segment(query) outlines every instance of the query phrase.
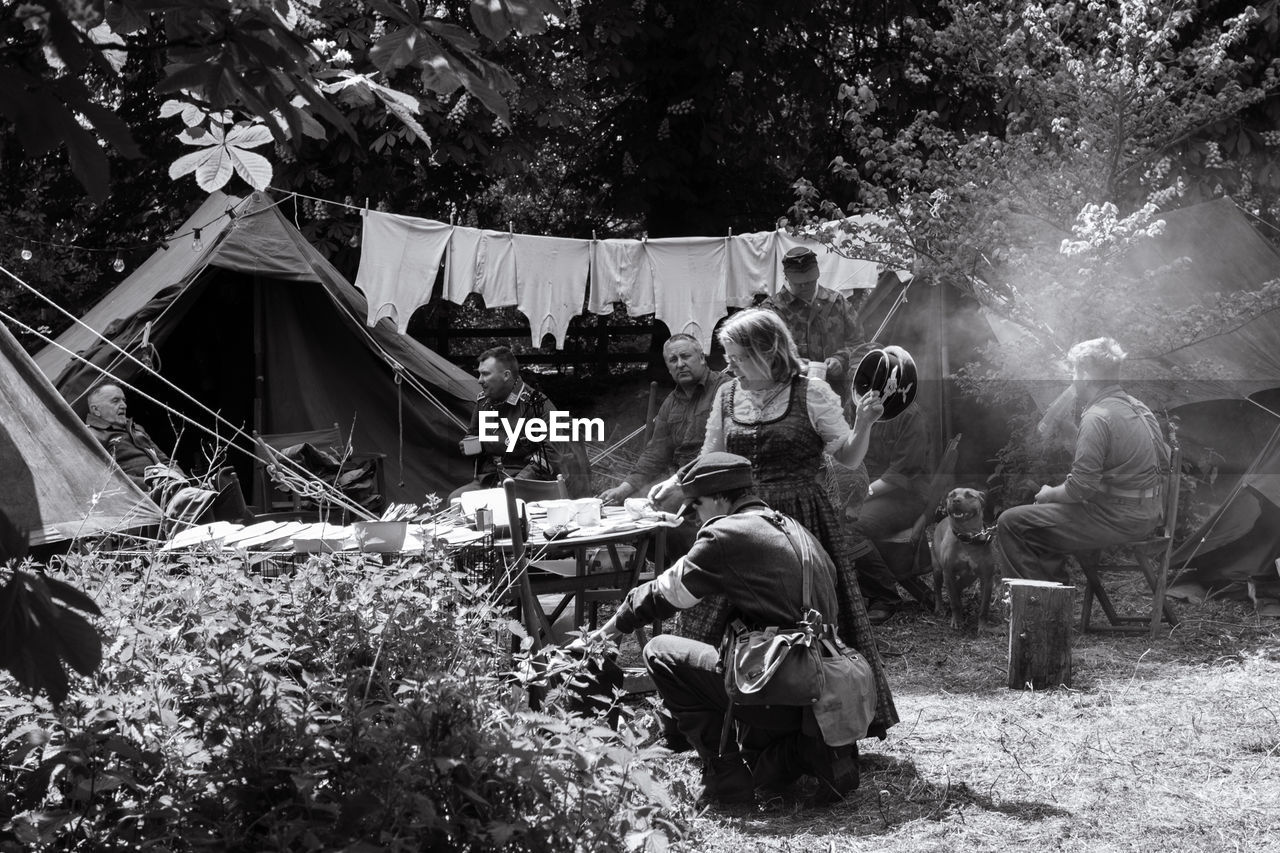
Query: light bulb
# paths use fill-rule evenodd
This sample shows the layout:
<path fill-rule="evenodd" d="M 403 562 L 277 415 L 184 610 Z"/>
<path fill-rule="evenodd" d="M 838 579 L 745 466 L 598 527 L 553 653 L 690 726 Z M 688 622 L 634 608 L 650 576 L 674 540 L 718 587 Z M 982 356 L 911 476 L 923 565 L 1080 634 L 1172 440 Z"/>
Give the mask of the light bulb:
<path fill-rule="evenodd" d="M 24 246 L 20 252 L 20 256 L 23 261 L 31 261 L 33 257 L 33 253 L 28 247 Z"/>
<path fill-rule="evenodd" d="M 121 256 L 118 253 L 112 263 L 112 268 L 117 272 L 123 272 L 126 266 Z"/>
<path fill-rule="evenodd" d="M 197 228 L 193 230 L 192 247 L 193 251 L 199 252 L 203 250 L 204 246 L 201 235 L 201 230 Z"/>

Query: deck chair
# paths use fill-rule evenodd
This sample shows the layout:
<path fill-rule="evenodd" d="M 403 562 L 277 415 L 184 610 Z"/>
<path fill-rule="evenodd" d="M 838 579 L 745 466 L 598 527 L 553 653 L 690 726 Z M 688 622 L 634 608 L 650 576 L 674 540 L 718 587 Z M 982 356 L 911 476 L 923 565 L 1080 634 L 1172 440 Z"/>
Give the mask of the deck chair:
<path fill-rule="evenodd" d="M 1086 579 L 1082 600 L 1081 631 L 1141 632 L 1149 629 L 1151 638 L 1156 639 L 1163 621 L 1174 627 L 1178 624 L 1177 617 L 1166 597 L 1174 535 L 1180 498 L 1181 450 L 1175 435 L 1170 434 L 1170 468 L 1162 485 L 1164 501 L 1162 523 L 1150 537 L 1120 546 L 1132 552 L 1133 560 L 1113 563 L 1102 563 L 1100 550 L 1076 555 Z M 1136 573 L 1141 574 L 1151 595 L 1149 612 L 1143 613 L 1119 613 L 1113 603 L 1101 578 L 1104 573 Z M 1092 622 L 1093 603 L 1096 598 L 1110 624 L 1094 626 Z"/>
<path fill-rule="evenodd" d="M 907 550 L 910 560 L 908 573 L 904 576 L 896 577 L 897 583 L 905 589 L 926 608 L 932 606 L 932 591 L 929 585 L 922 577 L 932 569 L 926 533 L 929 524 L 934 518 L 938 506 L 955 484 L 958 459 L 958 448 L 963 434 L 957 433 L 947 444 L 926 490 L 924 510 L 911 526 L 888 537 L 881 541 Z"/>

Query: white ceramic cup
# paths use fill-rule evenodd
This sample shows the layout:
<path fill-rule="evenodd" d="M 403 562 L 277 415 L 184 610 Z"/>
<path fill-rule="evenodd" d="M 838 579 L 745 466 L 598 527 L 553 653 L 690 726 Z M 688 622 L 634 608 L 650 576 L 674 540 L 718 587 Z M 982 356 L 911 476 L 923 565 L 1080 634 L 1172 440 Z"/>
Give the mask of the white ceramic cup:
<path fill-rule="evenodd" d="M 601 513 L 602 501 L 597 498 L 586 498 L 575 501 L 576 515 L 576 522 L 581 527 L 592 527 L 601 525 Z"/>
<path fill-rule="evenodd" d="M 827 368 L 825 362 L 821 361 L 810 361 L 807 370 L 807 374 L 810 379 L 821 380 L 825 381 L 827 373 Z"/>
<path fill-rule="evenodd" d="M 574 521 L 576 510 L 575 502 L 571 500 L 551 500 L 544 503 L 546 511 L 546 526 L 551 527 L 563 525 Z"/>

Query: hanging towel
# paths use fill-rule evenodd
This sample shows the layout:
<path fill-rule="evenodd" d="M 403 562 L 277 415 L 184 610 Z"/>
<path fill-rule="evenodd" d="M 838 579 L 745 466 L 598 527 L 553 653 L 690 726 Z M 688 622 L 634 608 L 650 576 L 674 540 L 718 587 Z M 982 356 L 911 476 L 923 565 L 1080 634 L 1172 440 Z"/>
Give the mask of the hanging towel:
<path fill-rule="evenodd" d="M 517 304 L 516 268 L 510 232 L 477 229 L 457 226 L 454 230 L 445 270 L 445 296 L 449 301 L 461 304 L 471 292 L 479 293 L 483 297 L 486 308 L 512 307 Z"/>
<path fill-rule="evenodd" d="M 454 227 L 436 221 L 375 211 L 365 211 L 362 229 L 362 247 L 360 264 L 355 284 L 365 295 L 368 303 L 367 326 L 374 326 L 383 317 L 390 317 L 401 335 L 406 333 L 410 318 L 415 310 L 429 301 L 441 263 Z"/>
<path fill-rule="evenodd" d="M 853 290 L 874 288 L 878 279 L 879 269 L 878 264 L 872 261 L 846 258 L 828 250 L 826 246 L 814 240 L 796 238 L 780 228 L 775 234 L 777 262 L 774 269 L 775 293 L 784 286 L 785 280 L 781 266 L 781 257 L 789 250 L 798 246 L 808 247 L 817 255 L 820 275 L 818 283 L 847 297 Z"/>
<path fill-rule="evenodd" d="M 445 266 L 445 277 L 443 295 L 446 300 L 461 305 L 476 288 L 476 267 L 477 253 L 483 232 L 478 229 L 461 226 L 456 226 L 453 231 Z"/>
<path fill-rule="evenodd" d="M 697 339 L 705 352 L 709 351 L 715 325 L 726 313 L 727 240 L 722 237 L 696 237 L 692 238 L 669 238 L 650 240 L 643 244 L 652 266 L 655 286 L 655 317 L 666 324 L 671 334 L 686 333 Z"/>
<path fill-rule="evenodd" d="M 477 250 L 475 268 L 475 291 L 483 296 L 486 308 L 510 307 L 518 304 L 518 293 L 513 237 L 510 232 L 484 230 Z"/>
<path fill-rule="evenodd" d="M 607 239 L 592 242 L 589 308 L 595 314 L 612 314 L 614 302 L 621 301 L 627 306 L 629 315 L 638 316 L 654 312 L 654 279 L 652 266 L 641 241 L 629 239 Z"/>
<path fill-rule="evenodd" d="M 727 260 L 726 303 L 728 307 L 750 307 L 754 302 L 755 295 L 761 293 L 771 296 L 775 293 L 775 268 L 780 262 L 776 255 L 776 232 L 758 232 L 727 237 Z"/>
<path fill-rule="evenodd" d="M 532 346 L 539 346 L 543 336 L 549 333 L 555 337 L 557 349 L 563 348 L 569 321 L 581 312 L 588 278 L 591 254 L 591 243 L 585 240 L 516 234 L 511 241 L 515 259 L 517 289 L 519 294 L 518 308 L 529 319 Z"/>

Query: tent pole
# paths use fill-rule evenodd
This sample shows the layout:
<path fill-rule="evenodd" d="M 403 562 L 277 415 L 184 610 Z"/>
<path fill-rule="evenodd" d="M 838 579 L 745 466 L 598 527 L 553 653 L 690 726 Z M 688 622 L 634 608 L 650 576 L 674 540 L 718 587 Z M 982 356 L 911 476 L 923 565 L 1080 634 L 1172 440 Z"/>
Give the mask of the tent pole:
<path fill-rule="evenodd" d="M 263 434 L 263 402 L 265 394 L 264 349 L 264 296 L 261 277 L 255 273 L 253 280 L 253 327 L 254 369 L 252 420 L 253 436 L 257 436 Z M 266 481 L 266 474 L 259 466 L 255 465 L 255 479 L 263 512 L 270 512 L 270 487 Z"/>
<path fill-rule="evenodd" d="M 940 373 L 939 380 L 939 422 L 942 428 L 941 438 L 942 444 L 939 446 L 944 446 L 952 434 L 951 413 L 949 407 L 950 357 L 947 327 L 947 285 L 940 281 L 937 285 L 938 290 L 939 334 L 938 338 L 939 344 Z"/>

